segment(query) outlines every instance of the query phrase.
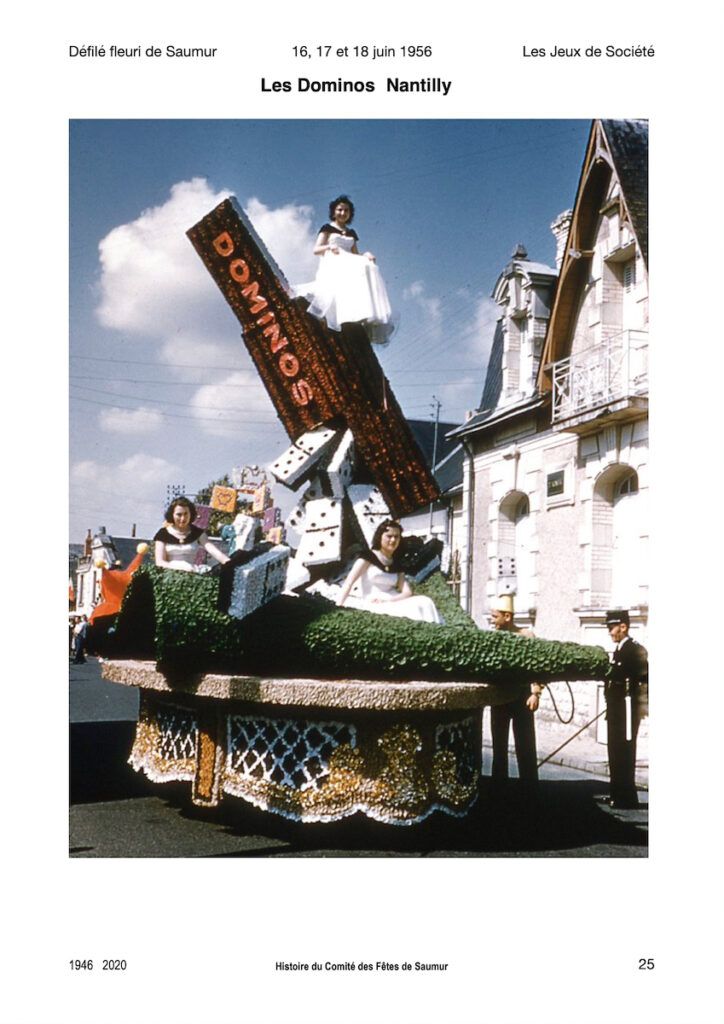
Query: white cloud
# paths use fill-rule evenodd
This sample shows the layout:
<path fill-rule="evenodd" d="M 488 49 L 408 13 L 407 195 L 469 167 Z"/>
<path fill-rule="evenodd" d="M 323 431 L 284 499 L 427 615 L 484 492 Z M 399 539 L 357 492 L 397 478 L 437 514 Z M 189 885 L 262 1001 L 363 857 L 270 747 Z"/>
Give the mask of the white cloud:
<path fill-rule="evenodd" d="M 136 453 L 116 465 L 88 460 L 81 461 L 71 466 L 71 505 L 79 507 L 90 525 L 105 525 L 111 532 L 128 535 L 132 523 L 146 524 L 140 530 L 147 532 L 154 528 L 152 524 L 161 522 L 167 485 L 171 483 L 183 483 L 181 467 L 163 458 L 143 453 Z"/>
<path fill-rule="evenodd" d="M 152 433 L 160 427 L 163 421 L 160 411 L 141 406 L 136 409 L 130 409 L 117 407 L 101 410 L 99 417 L 99 425 L 102 430 L 107 432 L 131 435 L 138 435 Z"/>
<path fill-rule="evenodd" d="M 208 317 L 223 302 L 215 286 L 185 234 L 188 229 L 229 194 L 227 189 L 215 193 L 204 179 L 197 178 L 173 185 L 169 199 L 162 205 L 145 210 L 136 220 L 116 227 L 98 243 L 101 268 L 101 298 L 97 313 L 102 326 L 161 339 L 188 324 L 204 325 Z"/>
<path fill-rule="evenodd" d="M 273 210 L 253 196 L 246 205 L 245 210 L 256 230 L 290 283 L 298 284 L 313 278 L 316 272 L 317 259 L 312 252 L 318 229 L 312 224 L 313 208 L 308 206 L 295 206 L 291 204 Z"/>
<path fill-rule="evenodd" d="M 426 294 L 424 282 L 415 281 L 406 290 L 406 298 L 420 307 L 415 314 L 420 327 L 416 330 L 408 324 L 407 333 L 397 350 L 394 338 L 390 348 L 388 370 L 392 384 L 407 414 L 414 418 L 425 418 L 429 416 L 433 396 L 441 401 L 441 419 L 452 422 L 462 422 L 467 411 L 476 407 L 482 393 L 491 345 L 499 310 L 491 299 L 466 293 L 455 295 L 453 302 L 439 301 Z M 425 303 L 430 303 L 430 315 L 424 316 Z"/>
<path fill-rule="evenodd" d="M 272 407 L 241 338 L 240 326 L 184 232 L 230 194 L 228 190 L 214 191 L 204 178 L 175 183 L 166 202 L 142 212 L 135 220 L 112 229 L 99 244 L 101 270 L 98 318 L 105 327 L 146 338 L 154 345 L 158 359 L 179 379 L 194 380 L 194 366 L 199 368 L 200 387 L 189 401 L 200 428 L 211 435 L 244 437 L 244 418 L 249 419 L 249 433 L 260 431 L 259 419 L 273 420 Z M 254 228 L 292 284 L 313 278 L 317 261 L 312 252 L 316 231 L 312 226 L 312 207 L 287 205 L 274 210 L 253 196 L 245 206 Z M 104 430 L 138 434 L 153 422 L 146 409 L 121 414 L 116 409 L 104 415 L 100 422 Z M 230 367 L 239 367 L 229 377 Z M 241 383 L 255 387 L 235 387 Z"/>
<path fill-rule="evenodd" d="M 227 190 L 213 191 L 205 179 L 196 178 L 173 185 L 169 199 L 161 205 L 145 210 L 133 221 L 114 228 L 98 243 L 101 270 L 98 318 L 103 326 L 140 335 L 166 343 L 177 337 L 189 335 L 199 338 L 239 337 L 233 316 L 205 267 L 186 236 L 186 231 L 231 193 Z M 289 205 L 273 210 L 253 196 L 247 204 L 247 212 L 256 230 L 291 283 L 313 277 L 316 260 L 312 253 L 315 236 L 311 207 Z"/>
<path fill-rule="evenodd" d="M 221 381 L 201 387 L 192 398 L 192 408 L 200 429 L 210 435 L 220 437 L 238 437 L 248 432 L 262 435 L 267 424 L 270 429 L 277 429 L 277 421 L 271 401 L 257 375 L 239 372 L 230 374 Z"/>
<path fill-rule="evenodd" d="M 232 324 L 230 337 L 226 339 L 218 335 L 212 338 L 204 337 L 189 331 L 182 331 L 171 337 L 164 339 L 159 352 L 161 361 L 188 381 L 193 375 L 192 368 L 199 368 L 201 373 L 206 374 L 210 371 L 222 374 L 237 363 L 241 364 L 250 361 L 238 331 L 234 338 L 234 328 Z"/>
<path fill-rule="evenodd" d="M 490 352 L 500 309 L 492 299 L 485 297 L 476 299 L 471 319 L 462 327 L 456 357 L 461 365 L 480 368 L 466 374 L 453 385 L 444 386 L 440 390 L 439 397 L 447 408 L 455 410 L 455 418 L 462 419 L 468 411 L 476 409 L 482 395 Z"/>
<path fill-rule="evenodd" d="M 414 302 L 423 313 L 427 327 L 436 331 L 440 329 L 442 312 L 440 297 L 426 295 L 426 285 L 421 281 L 415 281 L 403 290 L 403 299 Z"/>
<path fill-rule="evenodd" d="M 493 299 L 486 297 L 477 300 L 472 319 L 462 332 L 466 355 L 466 359 L 473 360 L 476 364 L 480 364 L 483 377 L 486 370 L 496 326 L 497 321 L 500 315 L 500 308 Z"/>

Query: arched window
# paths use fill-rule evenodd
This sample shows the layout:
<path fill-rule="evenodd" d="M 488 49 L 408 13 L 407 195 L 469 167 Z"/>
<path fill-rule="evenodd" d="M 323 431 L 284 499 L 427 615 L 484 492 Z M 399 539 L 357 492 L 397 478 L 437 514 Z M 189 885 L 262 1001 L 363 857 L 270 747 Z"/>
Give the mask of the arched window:
<path fill-rule="evenodd" d="M 517 595 L 516 605 L 521 609 L 531 607 L 531 581 L 534 570 L 533 556 L 531 548 L 532 530 L 532 521 L 528 496 L 521 491 L 513 491 L 506 496 L 500 504 L 498 530 L 498 589 L 513 592 Z"/>
<path fill-rule="evenodd" d="M 528 496 L 523 493 L 512 511 L 512 518 L 515 524 L 517 524 L 526 517 L 529 516 L 530 509 Z"/>
<path fill-rule="evenodd" d="M 593 536 L 591 593 L 593 606 L 605 607 L 613 604 L 628 607 L 636 605 L 642 600 L 642 589 L 647 585 L 646 556 L 647 535 L 637 473 L 630 467 L 619 464 L 609 467 L 599 478 L 594 489 L 593 514 Z"/>
<path fill-rule="evenodd" d="M 630 470 L 626 475 L 624 475 L 614 489 L 614 502 L 619 498 L 638 493 L 638 476 L 634 470 Z"/>

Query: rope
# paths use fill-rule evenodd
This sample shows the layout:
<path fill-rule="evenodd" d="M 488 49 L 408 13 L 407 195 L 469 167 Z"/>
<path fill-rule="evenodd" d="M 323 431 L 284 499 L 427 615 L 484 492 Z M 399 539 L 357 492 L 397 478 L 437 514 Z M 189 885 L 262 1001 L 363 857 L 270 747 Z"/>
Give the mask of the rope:
<path fill-rule="evenodd" d="M 570 724 L 573 719 L 575 711 L 575 702 L 573 692 L 569 682 L 565 680 L 571 700 L 571 711 L 569 717 L 565 719 L 561 716 L 550 685 L 547 689 L 557 717 L 560 722 L 565 725 Z"/>
<path fill-rule="evenodd" d="M 580 728 L 557 748 L 542 760 L 537 763 L 539 768 L 559 752 L 581 733 L 605 714 L 607 708 L 605 708 L 592 719 Z"/>

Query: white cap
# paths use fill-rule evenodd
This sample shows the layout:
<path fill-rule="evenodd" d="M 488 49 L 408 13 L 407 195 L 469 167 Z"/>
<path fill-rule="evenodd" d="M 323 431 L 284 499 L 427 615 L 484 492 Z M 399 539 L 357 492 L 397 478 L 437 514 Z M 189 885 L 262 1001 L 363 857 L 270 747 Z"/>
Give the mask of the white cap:
<path fill-rule="evenodd" d="M 512 594 L 501 594 L 491 602 L 491 610 L 505 613 L 514 614 L 514 600 Z"/>

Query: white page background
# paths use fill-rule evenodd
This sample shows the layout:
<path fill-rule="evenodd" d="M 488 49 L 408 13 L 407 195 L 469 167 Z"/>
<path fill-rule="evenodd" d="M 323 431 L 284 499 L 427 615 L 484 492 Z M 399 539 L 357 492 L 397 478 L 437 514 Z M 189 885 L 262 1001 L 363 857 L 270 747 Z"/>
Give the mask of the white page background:
<path fill-rule="evenodd" d="M 593 4 L 398 4 L 370 1 L 353 8 L 328 3 L 267 5 L 159 3 L 37 5 L 11 17 L 4 68 L 6 109 L 4 252 L 6 297 L 4 439 L 7 478 L 4 814 L 2 930 L 6 942 L 0 1020 L 9 1024 L 100 1024 L 229 1020 L 421 1024 L 440 1020 L 492 1024 L 708 1024 L 722 1020 L 722 840 L 720 731 L 722 335 L 720 305 L 722 106 L 720 7 L 698 0 L 676 10 L 653 2 Z M 652 567 L 651 845 L 648 859 L 357 859 L 69 860 L 67 854 L 67 694 L 64 607 L 67 405 L 67 134 L 69 118 L 297 118 L 649 117 L 651 121 Z M 325 62 L 319 77 L 377 78 L 379 92 L 361 97 L 259 93 L 259 78 L 293 79 L 312 72 L 291 59 L 292 45 L 433 43 L 436 57 L 422 67 Z M 219 45 L 216 61 L 122 64 L 68 59 L 69 43 Z M 280 974 L 276 960 L 448 961 L 445 974 Z M 656 59 L 580 63 L 522 60 L 522 44 L 571 46 L 653 44 Z M 453 79 L 451 95 L 393 95 L 381 90 L 386 74 Z M 69 958 L 126 957 L 125 974 L 70 973 Z M 655 957 L 655 971 L 638 971 L 640 957 Z"/>

